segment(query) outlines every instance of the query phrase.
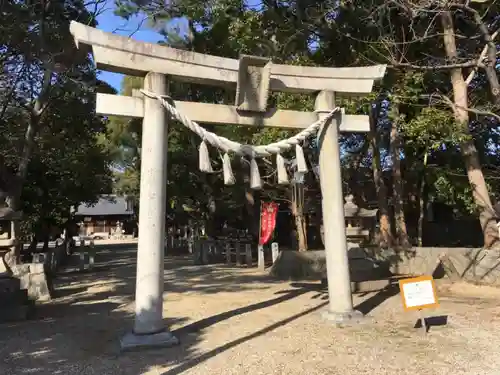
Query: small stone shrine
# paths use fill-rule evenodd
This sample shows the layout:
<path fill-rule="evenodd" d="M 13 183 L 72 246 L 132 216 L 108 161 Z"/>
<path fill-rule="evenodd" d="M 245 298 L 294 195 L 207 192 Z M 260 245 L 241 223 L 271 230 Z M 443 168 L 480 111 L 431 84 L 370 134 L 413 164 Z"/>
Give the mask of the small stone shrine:
<path fill-rule="evenodd" d="M 351 245 L 356 244 L 361 245 L 369 245 L 374 235 L 378 209 L 369 209 L 361 208 L 353 202 L 354 198 L 353 195 L 349 195 L 344 198 L 346 203 L 344 205 L 344 213 L 346 229 L 346 236 L 348 241 Z M 324 229 L 321 225 L 321 237 L 324 244 Z"/>

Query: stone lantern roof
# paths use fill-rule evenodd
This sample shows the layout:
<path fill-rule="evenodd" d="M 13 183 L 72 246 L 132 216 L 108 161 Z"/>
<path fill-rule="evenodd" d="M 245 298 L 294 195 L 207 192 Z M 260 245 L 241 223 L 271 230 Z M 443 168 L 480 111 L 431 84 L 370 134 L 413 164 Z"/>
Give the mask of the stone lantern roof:
<path fill-rule="evenodd" d="M 22 216 L 22 212 L 13 210 L 9 207 L 0 207 L 0 220 L 3 221 L 9 221 L 20 220 Z"/>
<path fill-rule="evenodd" d="M 353 202 L 354 198 L 352 194 L 345 197 L 346 204 L 345 202 L 344 207 L 344 214 L 345 218 L 373 218 L 377 215 L 378 209 L 365 209 L 358 206 Z"/>

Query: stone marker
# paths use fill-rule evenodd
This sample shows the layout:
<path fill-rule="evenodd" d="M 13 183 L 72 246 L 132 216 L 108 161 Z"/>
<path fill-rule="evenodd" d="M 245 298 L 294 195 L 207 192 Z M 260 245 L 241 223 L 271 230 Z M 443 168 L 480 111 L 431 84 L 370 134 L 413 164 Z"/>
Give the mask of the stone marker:
<path fill-rule="evenodd" d="M 278 257 L 279 253 L 279 247 L 278 243 L 274 242 L 271 245 L 272 257 L 272 259 L 273 265 Z"/>
<path fill-rule="evenodd" d="M 262 271 L 265 269 L 265 259 L 264 246 L 262 245 L 258 245 L 258 269 Z"/>

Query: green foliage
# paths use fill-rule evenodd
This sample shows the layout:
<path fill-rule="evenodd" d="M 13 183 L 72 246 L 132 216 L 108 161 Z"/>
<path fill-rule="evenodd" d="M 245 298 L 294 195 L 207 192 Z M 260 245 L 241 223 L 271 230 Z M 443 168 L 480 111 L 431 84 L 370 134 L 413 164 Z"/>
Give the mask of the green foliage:
<path fill-rule="evenodd" d="M 70 218 L 70 207 L 84 202 L 93 203 L 100 194 L 111 192 L 110 154 L 98 141 L 105 129 L 102 119 L 95 114 L 95 96 L 97 87 L 109 92 L 113 90 L 96 78 L 96 73 L 88 56 L 76 49 L 69 28 L 69 21 L 76 20 L 95 26 L 95 17 L 80 1 L 48 2 L 33 1 L 27 2 L 11 2 L 2 4 L 0 28 L 0 45 L 2 68 L 0 75 L 0 153 L 6 162 L 6 168 L 18 175 L 19 184 L 10 188 L 9 202 L 13 202 L 20 187 L 21 204 L 15 207 L 24 211 L 23 225 L 28 234 L 47 230 L 48 225 L 61 225 Z"/>
<path fill-rule="evenodd" d="M 463 214 L 473 210 L 471 191 L 463 167 L 463 158 L 459 151 L 460 145 L 469 140 L 474 140 L 484 165 L 500 165 L 498 158 L 491 150 L 498 140 L 498 134 L 491 130 L 495 123 L 484 117 L 472 117 L 469 134 L 454 121 L 453 113 L 440 96 L 451 91 L 449 69 L 430 69 L 434 66 L 449 63 L 444 56 L 441 25 L 434 11 L 423 4 L 411 14 L 384 1 L 364 2 L 277 1 L 254 6 L 235 0 L 194 1 L 176 0 L 166 3 L 154 1 L 118 0 L 117 13 L 125 18 L 138 14 L 148 16 L 152 27 L 164 35 L 166 44 L 199 52 L 235 58 L 241 53 L 269 56 L 277 63 L 317 66 L 355 66 L 387 63 L 395 66 L 387 71 L 384 81 L 376 86 L 373 93 L 363 98 L 339 97 L 337 102 L 350 114 L 370 114 L 376 101 L 381 103 L 380 112 L 375 114 L 383 170 L 388 171 L 393 163 L 389 154 L 391 129 L 394 123 L 401 137 L 403 175 L 410 181 L 417 181 L 425 169 L 432 199 L 453 205 Z M 169 142 L 169 207 L 173 210 L 207 213 L 208 200 L 214 199 L 219 203 L 218 210 L 238 210 L 244 203 L 242 181 L 231 187 L 222 187 L 220 175 L 202 176 L 197 170 L 197 147 L 199 140 L 177 124 L 171 124 Z M 485 44 L 469 12 L 454 7 L 461 61 L 474 60 Z M 285 130 L 219 126 L 212 128 L 219 134 L 243 143 L 265 144 L 290 136 L 293 132 Z M 176 99 L 232 104 L 233 93 L 192 85 L 174 84 L 171 90 Z M 346 167 L 361 154 L 360 167 L 372 167 L 372 154 L 366 153 L 368 138 L 364 135 L 343 134 L 340 141 Z M 313 95 L 271 94 L 270 101 L 279 108 L 313 110 Z M 487 82 L 481 70 L 470 89 L 471 103 L 480 108 L 493 109 L 489 103 Z M 267 163 L 261 163 L 261 174 L 267 177 L 266 191 L 276 197 L 287 198 L 286 191 L 274 184 L 273 168 Z M 475 5 L 489 25 L 496 16 L 497 5 Z M 407 183 L 404 189 L 409 201 L 419 194 L 417 184 Z M 233 160 L 233 169 L 240 179 L 247 171 L 238 160 Z M 221 168 L 219 154 L 212 149 L 215 170 Z M 484 172 L 494 191 L 495 180 L 489 169 Z M 306 152 L 315 160 L 315 142 Z M 185 20 L 186 30 L 175 27 L 181 18 Z M 127 137 L 120 135 L 123 151 Z M 424 155 L 428 155 L 428 165 L 423 163 Z M 439 6 L 453 6 L 452 1 Z M 414 70 L 411 65 L 424 67 Z"/>
<path fill-rule="evenodd" d="M 467 134 L 464 134 L 463 127 L 454 120 L 453 115 L 450 111 L 432 107 L 427 107 L 420 111 L 420 113 L 407 122 L 403 122 L 402 129 L 405 135 L 405 142 L 407 146 L 412 146 L 413 143 L 417 147 L 423 147 L 430 151 L 437 151 L 445 147 L 458 147 L 461 143 L 470 138 Z"/>

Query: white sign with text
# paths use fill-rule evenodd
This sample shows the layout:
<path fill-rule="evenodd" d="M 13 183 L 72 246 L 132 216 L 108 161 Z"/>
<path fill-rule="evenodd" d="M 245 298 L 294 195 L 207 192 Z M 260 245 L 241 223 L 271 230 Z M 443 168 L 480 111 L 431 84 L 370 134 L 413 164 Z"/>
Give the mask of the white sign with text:
<path fill-rule="evenodd" d="M 403 286 L 403 292 L 406 306 L 409 308 L 426 305 L 435 304 L 436 302 L 432 280 L 425 280 L 421 281 L 406 283 Z"/>

